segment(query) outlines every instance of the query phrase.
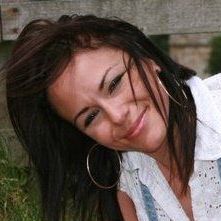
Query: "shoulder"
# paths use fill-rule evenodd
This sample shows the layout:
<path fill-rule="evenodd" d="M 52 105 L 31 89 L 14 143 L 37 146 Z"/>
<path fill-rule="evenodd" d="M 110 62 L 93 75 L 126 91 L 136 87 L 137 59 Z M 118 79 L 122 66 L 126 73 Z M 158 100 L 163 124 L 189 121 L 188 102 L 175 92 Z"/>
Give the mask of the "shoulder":
<path fill-rule="evenodd" d="M 117 192 L 117 197 L 118 201 L 123 217 L 125 221 L 138 221 L 138 218 L 137 218 L 135 206 L 133 202 L 129 196 L 124 192 L 120 191 Z"/>

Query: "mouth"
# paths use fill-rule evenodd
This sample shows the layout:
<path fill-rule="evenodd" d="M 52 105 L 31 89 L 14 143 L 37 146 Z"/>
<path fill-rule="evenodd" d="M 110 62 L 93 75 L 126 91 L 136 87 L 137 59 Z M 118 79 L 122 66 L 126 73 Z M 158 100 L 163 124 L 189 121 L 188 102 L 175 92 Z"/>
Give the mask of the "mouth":
<path fill-rule="evenodd" d="M 145 113 L 147 109 L 147 106 L 141 113 L 139 116 L 129 129 L 124 137 L 124 138 L 129 139 L 135 138 L 137 135 L 138 137 L 138 135 L 142 129 L 144 125 L 144 121 Z"/>

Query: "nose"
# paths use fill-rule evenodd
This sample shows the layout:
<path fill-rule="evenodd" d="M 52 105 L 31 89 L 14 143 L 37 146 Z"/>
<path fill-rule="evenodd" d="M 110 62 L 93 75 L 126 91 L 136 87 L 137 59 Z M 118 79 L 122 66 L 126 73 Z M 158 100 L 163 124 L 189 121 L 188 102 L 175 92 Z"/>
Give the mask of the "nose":
<path fill-rule="evenodd" d="M 110 103 L 106 102 L 101 105 L 104 107 L 102 107 L 106 114 L 109 119 L 112 123 L 120 125 L 121 123 L 121 125 L 126 122 L 125 121 L 129 112 L 129 109 L 126 104 L 119 104 L 115 102 Z"/>

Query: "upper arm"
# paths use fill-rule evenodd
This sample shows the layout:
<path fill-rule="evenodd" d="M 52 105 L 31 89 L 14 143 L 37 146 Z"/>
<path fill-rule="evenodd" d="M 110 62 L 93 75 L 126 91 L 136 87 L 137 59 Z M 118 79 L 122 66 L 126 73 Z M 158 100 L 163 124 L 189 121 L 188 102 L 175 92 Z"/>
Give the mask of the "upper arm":
<path fill-rule="evenodd" d="M 118 191 L 117 193 L 117 197 L 118 201 L 121 211 L 123 217 L 125 221 L 138 221 L 138 219 L 136 213 L 135 206 L 133 202 L 129 196 L 124 192 L 122 191 Z"/>

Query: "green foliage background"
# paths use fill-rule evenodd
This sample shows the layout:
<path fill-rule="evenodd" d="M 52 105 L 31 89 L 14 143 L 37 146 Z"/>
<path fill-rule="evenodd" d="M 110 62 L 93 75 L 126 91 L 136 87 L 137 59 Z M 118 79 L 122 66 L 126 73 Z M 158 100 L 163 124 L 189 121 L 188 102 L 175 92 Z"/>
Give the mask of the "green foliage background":
<path fill-rule="evenodd" d="M 150 38 L 154 44 L 155 44 L 162 50 L 166 53 L 168 54 L 169 52 L 169 35 L 154 35 L 150 36 Z"/>
<path fill-rule="evenodd" d="M 212 48 L 210 57 L 208 67 L 209 73 L 213 74 L 220 73 L 221 71 L 221 36 L 217 36 L 212 39 L 210 43 Z"/>

